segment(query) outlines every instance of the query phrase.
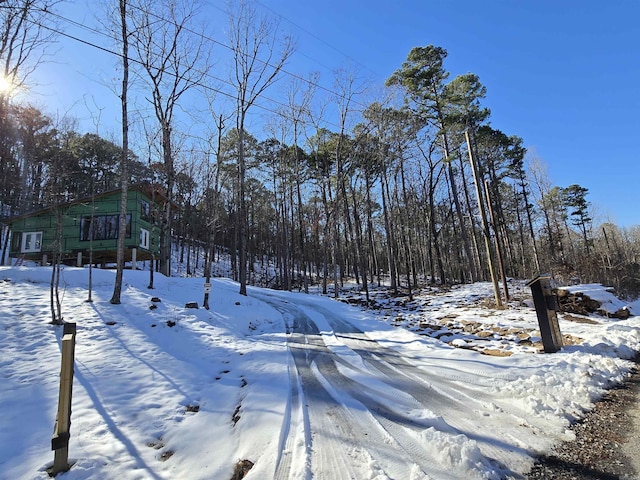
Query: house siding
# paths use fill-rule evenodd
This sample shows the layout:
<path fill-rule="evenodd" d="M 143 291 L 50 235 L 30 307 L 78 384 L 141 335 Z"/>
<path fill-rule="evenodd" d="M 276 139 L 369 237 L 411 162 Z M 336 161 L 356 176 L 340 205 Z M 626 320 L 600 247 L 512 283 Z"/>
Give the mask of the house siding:
<path fill-rule="evenodd" d="M 119 216 L 121 194 L 119 190 L 97 196 L 93 199 L 86 199 L 56 208 L 51 208 L 16 218 L 10 223 L 13 232 L 10 252 L 10 256 L 36 260 L 42 258 L 43 254 L 52 255 L 56 238 L 57 215 L 62 215 L 62 251 L 64 258 L 74 259 L 78 252 L 86 252 L 86 258 L 91 247 L 95 257 L 109 257 L 117 248 L 117 238 L 107 239 L 81 240 L 81 230 L 82 218 L 91 216 L 93 210 L 94 222 L 100 216 Z M 152 205 L 152 199 L 141 190 L 129 190 L 127 197 L 127 214 L 130 218 L 130 232 L 125 241 L 125 248 L 130 252 L 133 247 L 139 250 L 138 258 L 143 259 L 151 255 L 151 250 L 156 250 L 159 243 L 159 234 L 150 222 L 141 218 L 141 203 L 142 199 Z M 26 232 L 43 232 L 41 252 L 21 253 L 21 235 Z M 140 245 L 140 228 L 147 229 L 151 233 L 150 250 L 143 249 Z"/>

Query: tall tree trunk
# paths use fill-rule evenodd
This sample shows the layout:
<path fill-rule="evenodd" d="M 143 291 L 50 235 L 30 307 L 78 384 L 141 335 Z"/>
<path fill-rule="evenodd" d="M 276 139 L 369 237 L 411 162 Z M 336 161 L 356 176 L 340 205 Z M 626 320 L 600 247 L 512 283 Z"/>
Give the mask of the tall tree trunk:
<path fill-rule="evenodd" d="M 303 287 L 305 293 L 309 294 L 309 283 L 306 258 L 305 237 L 303 210 L 302 196 L 301 194 L 300 175 L 296 175 L 296 191 L 298 206 L 297 211 L 299 230 L 298 236 L 299 248 L 299 260 L 302 267 Z M 296 165 L 299 165 L 298 150 L 296 146 Z"/>
<path fill-rule="evenodd" d="M 462 208 L 460 202 L 456 181 L 451 159 L 449 157 L 449 147 L 446 133 L 443 133 L 443 141 L 447 166 L 447 171 L 452 192 L 453 201 L 456 215 L 460 229 L 459 233 L 462 240 L 464 250 L 467 262 L 467 267 L 471 275 L 472 282 L 476 282 L 478 279 L 474 258 L 471 251 L 468 233 L 466 225 L 464 221 Z"/>
<path fill-rule="evenodd" d="M 50 298 L 52 318 L 52 324 L 56 325 L 60 325 L 64 324 L 59 293 L 59 284 L 61 272 L 61 266 L 63 246 L 62 244 L 63 240 L 62 231 L 63 218 L 62 213 L 59 208 L 59 202 L 56 198 L 55 203 L 54 212 L 56 224 L 55 234 L 55 239 L 53 246 L 52 273 L 50 287 Z M 59 179 L 56 183 L 60 181 Z"/>
<path fill-rule="evenodd" d="M 411 272 L 413 261 L 413 248 L 409 225 L 409 217 L 408 213 L 409 205 L 409 199 L 407 191 L 404 166 L 404 162 L 401 157 L 399 166 L 400 170 L 402 194 L 404 207 L 402 216 L 403 220 L 403 244 L 405 251 L 405 266 L 406 270 L 407 286 L 410 300 L 413 300 L 413 296 Z"/>
<path fill-rule="evenodd" d="M 465 131 L 465 134 L 469 157 L 472 169 L 480 213 L 483 229 L 488 265 L 494 290 L 494 295 L 497 307 L 502 307 L 502 301 L 493 264 L 490 240 L 490 233 L 486 216 L 482 193 L 482 180 L 480 177 L 479 170 L 474 158 L 468 131 Z"/>
<path fill-rule="evenodd" d="M 371 180 L 366 172 L 365 174 L 366 205 L 367 221 L 367 238 L 369 247 L 370 263 L 373 266 L 371 270 L 371 282 L 374 282 L 374 271 L 378 281 L 378 286 L 380 286 L 380 273 L 374 239 L 373 224 L 372 200 L 370 195 L 372 186 Z"/>
<path fill-rule="evenodd" d="M 491 198 L 488 180 L 485 180 L 484 185 L 485 189 L 486 201 L 489 213 L 489 217 L 490 225 L 492 225 L 494 230 L 495 247 L 497 260 L 505 294 L 505 300 L 509 301 L 510 297 L 509 295 L 507 279 L 503 256 L 504 249 L 499 230 L 496 227 L 496 221 L 494 213 L 492 198 Z"/>
<path fill-rule="evenodd" d="M 127 206 L 128 176 L 127 172 L 128 156 L 128 102 L 127 98 L 128 88 L 129 62 L 127 16 L 127 0 L 119 0 L 122 51 L 123 73 L 121 93 L 122 149 L 122 156 L 120 164 L 121 172 L 121 198 L 120 207 L 119 228 L 117 246 L 117 268 L 113 294 L 110 303 L 115 304 L 121 304 L 121 295 L 125 258 L 124 260 L 125 250 Z"/>
<path fill-rule="evenodd" d="M 276 81 L 282 68 L 292 52 L 292 44 L 290 39 L 285 39 L 282 51 L 274 56 L 277 26 L 263 17 L 257 17 L 255 9 L 245 1 L 229 3 L 230 33 L 231 48 L 234 56 L 234 84 L 237 94 L 236 98 L 238 141 L 238 156 L 237 167 L 239 179 L 239 199 L 237 227 L 238 235 L 240 295 L 247 295 L 247 258 L 248 224 L 245 191 L 246 166 L 244 148 L 244 131 L 247 112 L 268 87 Z"/>
<path fill-rule="evenodd" d="M 477 231 L 469 190 L 467 186 L 467 181 L 465 177 L 465 165 L 461 153 L 459 153 L 458 156 L 460 164 L 462 180 L 463 191 L 468 214 L 469 216 L 469 223 L 471 231 L 471 238 L 473 246 L 473 253 L 474 253 L 472 261 L 474 262 L 475 268 L 478 275 L 478 281 L 484 276 L 481 261 L 481 257 Z"/>
<path fill-rule="evenodd" d="M 358 204 L 356 199 L 355 190 L 352 184 L 350 186 L 354 211 L 355 230 L 356 242 L 356 250 L 357 260 L 362 275 L 363 283 L 363 287 L 365 294 L 366 301 L 369 302 L 368 272 L 367 265 L 367 258 L 363 251 L 362 227 L 360 219 L 357 209 Z"/>
<path fill-rule="evenodd" d="M 160 240 L 160 272 L 167 277 L 171 276 L 171 256 L 172 252 L 171 245 L 172 238 L 171 234 L 172 226 L 172 208 L 173 192 L 175 180 L 175 175 L 173 163 L 173 156 L 171 142 L 171 127 L 165 120 L 162 124 L 162 140 L 163 158 L 166 177 L 166 198 L 161 225 Z"/>
<path fill-rule="evenodd" d="M 210 284 L 211 276 L 211 264 L 215 259 L 216 230 L 217 218 L 217 211 L 220 194 L 219 188 L 220 180 L 220 172 L 222 163 L 221 154 L 221 149 L 222 131 L 224 127 L 223 118 L 221 114 L 216 126 L 218 134 L 217 138 L 216 163 L 216 169 L 214 177 L 213 194 L 212 200 L 208 206 L 208 222 L 207 251 L 205 255 L 207 261 L 205 267 L 205 271 L 206 283 Z M 209 309 L 209 299 L 210 293 L 205 291 L 203 303 L 204 308 Z"/>
<path fill-rule="evenodd" d="M 3 239 L 3 244 L 0 259 L 0 265 L 4 265 L 7 253 L 8 246 L 11 233 L 10 225 L 6 225 L 2 224 L 1 227 L 4 234 Z"/>
<path fill-rule="evenodd" d="M 542 273 L 541 270 L 541 265 L 538 250 L 535 233 L 534 234 L 532 215 L 531 206 L 529 202 L 525 184 L 523 182 L 522 186 L 522 190 L 527 218 L 527 222 L 528 230 L 531 240 L 533 248 L 535 264 L 538 273 Z"/>
<path fill-rule="evenodd" d="M 398 295 L 397 275 L 397 271 L 395 255 L 395 245 L 392 227 L 392 223 L 390 218 L 389 205 L 390 201 L 388 181 L 386 171 L 383 170 L 381 174 L 382 188 L 382 198 L 384 222 L 387 240 L 386 244 L 387 248 L 388 265 L 390 276 L 390 288 L 395 295 Z"/>

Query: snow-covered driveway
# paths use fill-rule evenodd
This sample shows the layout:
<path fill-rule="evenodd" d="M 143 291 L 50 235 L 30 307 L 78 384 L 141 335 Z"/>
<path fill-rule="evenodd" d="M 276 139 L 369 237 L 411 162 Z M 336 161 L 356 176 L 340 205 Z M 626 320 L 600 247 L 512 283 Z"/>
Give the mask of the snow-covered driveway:
<path fill-rule="evenodd" d="M 251 466 L 245 479 L 401 479 L 518 478 L 531 467 L 533 455 L 544 452 L 560 440 L 571 439 L 570 420 L 580 417 L 608 387 L 623 380 L 632 363 L 624 359 L 640 349 L 638 321 L 591 320 L 587 323 L 563 322 L 562 330 L 584 340 L 553 355 L 533 354 L 505 343 L 515 354 L 499 358 L 456 346 L 487 340 L 452 331 L 448 342 L 391 325 L 384 312 L 366 311 L 321 296 L 250 288 L 248 297 L 239 295 L 236 282 L 215 278 L 211 310 L 185 308 L 186 303 L 202 299 L 202 278 L 156 278 L 156 288 L 149 291 L 147 272 L 127 272 L 122 305 L 110 305 L 114 271 L 94 271 L 93 303 L 85 303 L 87 270 L 68 268 L 64 270 L 63 311 L 78 327 L 69 453 L 75 465 L 60 480 L 112 479 L 125 480 L 158 479 L 229 480 L 238 464 Z M 48 306 L 50 268 L 0 267 L 0 401 L 7 412 L 0 424 L 0 478 L 46 480 L 45 466 L 54 458 L 49 446 L 58 392 L 61 328 L 49 325 Z M 438 294 L 429 293 L 420 300 L 429 308 L 410 310 L 411 320 L 433 324 L 444 317 L 502 327 L 535 329 L 535 312 L 525 306 L 496 311 L 472 303 L 491 294 L 489 285 L 469 285 Z M 493 344 L 508 340 L 495 336 Z"/>
<path fill-rule="evenodd" d="M 542 432 L 527 421 L 527 414 L 507 399 L 495 383 L 507 382 L 513 374 L 501 367 L 462 359 L 445 362 L 437 355 L 430 358 L 427 352 L 420 359 L 382 345 L 332 311 L 322 307 L 312 299 L 297 298 L 295 304 L 274 293 L 256 295 L 282 313 L 288 327 L 288 346 L 293 358 L 289 406 L 283 428 L 284 436 L 276 477 L 280 479 L 308 477 L 345 479 L 362 478 L 412 478 L 457 479 L 474 470 L 481 472 L 477 478 L 501 478 L 514 473 L 507 465 L 519 465 L 518 459 L 534 453 L 528 447 L 531 436 L 540 436 Z M 305 472 L 294 471 L 303 465 Z"/>

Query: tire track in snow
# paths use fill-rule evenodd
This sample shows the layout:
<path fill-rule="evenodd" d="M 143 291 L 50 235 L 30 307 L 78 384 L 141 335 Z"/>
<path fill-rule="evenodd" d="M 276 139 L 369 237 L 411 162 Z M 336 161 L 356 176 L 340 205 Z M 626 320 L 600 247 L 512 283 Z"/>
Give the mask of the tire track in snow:
<path fill-rule="evenodd" d="M 309 338 L 306 334 L 301 332 L 310 328 L 307 318 L 301 317 L 297 310 L 283 302 L 274 302 L 271 297 L 262 298 L 281 312 L 285 318 L 293 316 L 288 323 L 288 347 L 293 360 L 291 368 L 289 401 L 280 441 L 281 448 L 275 474 L 276 479 L 303 478 L 307 479 L 330 472 L 335 480 L 359 478 L 364 477 L 362 467 L 356 464 L 356 459 L 353 450 L 345 451 L 345 442 L 337 442 L 336 439 L 354 436 L 345 430 L 350 423 L 347 413 L 332 397 L 311 369 L 319 351 L 326 348 L 319 338 Z M 295 465 L 304 465 L 304 471 L 294 471 Z"/>
<path fill-rule="evenodd" d="M 407 430 L 407 425 L 414 423 L 410 428 L 417 430 L 427 428 L 424 424 L 416 423 L 409 417 L 375 400 L 376 392 L 351 379 L 340 371 L 337 364 L 346 364 L 324 342 L 318 328 L 311 318 L 296 306 L 270 296 L 260 296 L 290 320 L 289 325 L 290 334 L 288 341 L 302 395 L 296 393 L 296 384 L 292 382 L 287 418 L 283 422 L 284 430 L 281 434 L 281 445 L 297 445 L 298 452 L 290 451 L 285 447 L 276 470 L 276 478 L 290 478 L 291 462 L 286 458 L 300 456 L 300 435 L 294 431 L 296 399 L 304 398 L 303 410 L 307 411 L 308 421 L 304 426 L 311 443 L 305 446 L 307 463 L 311 466 L 304 479 L 313 475 L 322 476 L 330 472 L 333 478 L 430 478 L 429 474 L 442 479 L 457 477 L 445 468 L 439 467 L 437 459 L 425 449 L 420 438 Z M 367 375 L 376 381 L 370 372 L 358 371 Z"/>
<path fill-rule="evenodd" d="M 309 448 L 311 444 L 308 413 L 302 405 L 305 401 L 301 385 L 296 370 L 295 364 L 289 364 L 290 393 L 280 434 L 280 441 L 276 463 L 276 469 L 274 477 L 277 480 L 287 480 L 298 477 L 305 478 L 310 478 L 309 462 L 310 454 Z M 293 471 L 293 465 L 302 465 L 304 470 L 300 472 Z"/>
<path fill-rule="evenodd" d="M 477 367 L 465 372 L 457 368 L 455 374 L 450 374 L 445 367 L 438 368 L 438 373 L 421 368 L 409 362 L 397 351 L 379 344 L 353 325 L 337 317 L 334 313 L 316 305 L 302 303 L 322 315 L 332 329 L 335 338 L 362 358 L 372 370 L 380 372 L 384 383 L 397 390 L 409 393 L 425 408 L 434 413 L 439 420 L 435 425 L 438 430 L 454 435 L 462 435 L 477 442 L 481 451 L 495 467 L 502 470 L 512 457 L 527 450 L 525 437 L 513 437 L 514 427 L 531 427 L 522 432 L 535 435 L 537 430 L 527 423 L 527 414 L 515 406 L 499 401 L 496 395 L 489 392 L 491 386 L 480 383 L 478 378 L 472 376 L 478 372 Z M 487 369 L 480 373 L 486 378 L 503 378 L 509 376 L 496 371 Z M 478 422 L 470 413 L 482 417 L 483 429 L 478 431 Z M 375 410 L 376 406 L 368 403 L 369 407 Z M 475 405 L 471 413 L 469 405 Z M 465 377 L 471 377 L 470 381 L 465 381 Z M 485 388 L 472 388 L 479 385 Z M 496 464 L 496 458 L 502 459 Z"/>
<path fill-rule="evenodd" d="M 437 445 L 457 444 L 477 452 L 471 454 L 474 459 L 483 463 L 485 472 L 494 472 L 496 479 L 514 473 L 504 466 L 519 462 L 523 454 L 533 455 L 528 448 L 527 438 L 537 436 L 536 428 L 528 423 L 526 413 L 505 399 L 493 388 L 497 380 L 505 382 L 512 378 L 499 367 L 478 368 L 477 364 L 467 365 L 461 362 L 452 367 L 421 359 L 416 366 L 394 349 L 381 345 L 350 323 L 314 303 L 297 300 L 295 306 L 271 294 L 262 298 L 296 321 L 290 326 L 292 331 L 303 336 L 305 345 L 305 366 L 311 365 L 325 390 L 330 391 L 336 403 L 341 404 L 350 412 L 365 411 L 370 415 L 369 424 L 376 422 L 378 431 L 384 432 L 373 442 L 367 443 L 367 434 L 361 443 L 373 458 L 379 459 L 378 464 L 388 475 L 395 467 L 384 462 L 385 453 L 378 448 L 379 443 L 392 443 L 405 459 L 415 463 L 424 479 L 426 472 L 436 478 L 456 478 L 450 466 L 438 456 Z M 295 355 L 298 374 L 302 376 L 298 359 Z M 522 434 L 514 438 L 513 431 L 521 430 Z M 310 412 L 311 428 L 316 425 Z M 401 478 L 407 478 L 407 465 Z M 361 418 L 352 421 L 368 424 Z M 316 452 L 317 442 L 310 451 Z M 321 325 L 322 333 L 316 324 Z"/>

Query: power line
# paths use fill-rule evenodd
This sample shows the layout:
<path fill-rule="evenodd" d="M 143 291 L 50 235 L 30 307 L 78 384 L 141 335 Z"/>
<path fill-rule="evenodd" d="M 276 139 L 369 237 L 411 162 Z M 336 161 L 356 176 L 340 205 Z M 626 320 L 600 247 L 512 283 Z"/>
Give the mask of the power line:
<path fill-rule="evenodd" d="M 279 71 L 310 86 L 314 87 L 342 100 L 347 100 L 346 96 L 342 94 L 298 74 L 289 71 L 281 67 Z M 186 26 L 180 26 L 184 31 L 224 48 L 234 53 L 234 47 L 223 42 L 201 32 L 198 32 Z M 106 34 L 98 30 L 89 27 L 59 14 L 46 10 L 40 10 L 44 13 L 57 17 L 62 20 L 80 27 L 99 35 L 111 38 Z M 152 12 L 144 10 L 140 7 L 131 4 L 131 7 L 148 15 L 158 20 L 172 25 L 178 27 L 176 23 L 168 20 Z M 350 102 L 365 110 L 368 106 L 350 98 Z M 255 60 L 264 65 L 273 68 L 278 68 L 269 62 L 256 58 Z M 321 63 L 300 51 L 300 54 L 310 59 L 319 64 Z M 209 5 L 225 13 L 222 9 L 214 5 Z M 345 54 L 340 52 L 336 49 L 341 55 L 350 58 Z M 266 7 L 269 10 L 279 15 L 271 9 Z M 226 81 L 213 77 L 226 83 Z M 259 5 L 264 6 L 264 5 L 256 1 Z M 303 27 L 297 27 L 304 31 Z M 329 44 L 323 41 L 323 43 Z"/>
<path fill-rule="evenodd" d="M 26 19 L 33 24 L 62 36 L 117 57 L 122 59 L 122 54 L 113 50 L 90 41 L 38 22 L 32 19 Z M 217 93 L 234 100 L 237 100 L 236 96 L 227 92 L 199 82 L 193 81 L 191 84 L 200 88 Z M 104 33 L 81 24 L 71 19 L 54 13 L 53 15 L 69 23 L 99 35 L 108 36 Z M 254 104 L 257 108 L 293 121 L 293 118 L 282 111 L 275 110 L 256 102 Z M 205 76 L 228 85 L 234 86 L 230 81 L 219 78 L 207 72 L 200 72 Z M 272 98 L 262 95 L 261 98 L 269 101 L 285 108 L 290 107 L 283 103 Z M 128 61 L 144 66 L 143 62 L 133 57 L 128 57 Z M 316 125 L 302 119 L 295 119 L 304 125 L 315 127 Z M 337 129 L 341 128 L 332 122 L 324 120 L 323 124 L 332 126 Z M 176 76 L 170 72 L 165 72 L 170 76 Z"/>
<path fill-rule="evenodd" d="M 302 26 L 279 13 L 272 8 L 257 0 L 252 0 L 257 4 L 261 6 L 265 9 L 271 12 L 275 15 L 283 19 L 305 33 L 314 38 L 328 47 L 349 60 L 377 75 L 378 73 L 374 71 L 370 68 L 339 49 L 325 40 Z M 321 65 L 323 65 L 310 57 L 306 57 Z"/>

